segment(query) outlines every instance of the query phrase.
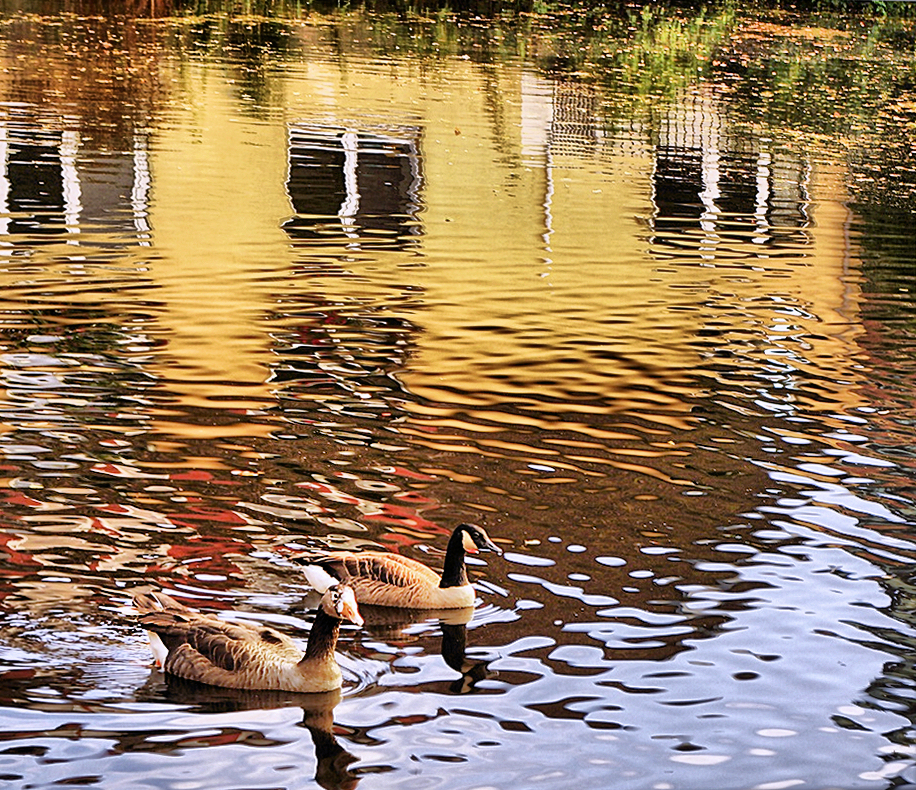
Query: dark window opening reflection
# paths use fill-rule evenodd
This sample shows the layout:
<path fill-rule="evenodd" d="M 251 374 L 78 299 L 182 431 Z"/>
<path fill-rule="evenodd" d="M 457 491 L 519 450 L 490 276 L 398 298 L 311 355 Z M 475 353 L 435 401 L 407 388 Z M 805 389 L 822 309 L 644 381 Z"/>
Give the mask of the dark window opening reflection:
<path fill-rule="evenodd" d="M 653 188 L 655 243 L 666 248 L 693 249 L 699 244 L 753 244 L 757 250 L 754 256 L 767 257 L 782 254 L 798 256 L 809 243 L 807 229 L 810 224 L 807 193 L 808 169 L 804 162 L 789 155 L 661 146 L 656 149 Z"/>
<path fill-rule="evenodd" d="M 128 152 L 104 152 L 85 148 L 79 131 L 46 130 L 27 126 L 28 118 L 0 125 L 0 211 L 8 217 L 0 223 L 0 237 L 6 237 L 16 247 L 25 252 L 33 246 L 59 242 L 61 236 L 68 235 L 67 243 L 71 245 L 145 243 L 148 236 L 147 202 L 150 186 L 146 139 L 138 135 L 133 141 L 133 150 Z"/>
<path fill-rule="evenodd" d="M 703 207 L 699 197 L 703 181 L 701 152 L 695 150 L 662 148 L 657 151 L 653 184 L 657 217 L 655 225 L 658 231 L 679 230 L 683 220 L 698 221 L 703 214 Z"/>
<path fill-rule="evenodd" d="M 11 216 L 6 229 L 7 233 L 51 235 L 66 233 L 67 185 L 64 169 L 64 140 L 61 132 L 40 132 L 30 129 L 28 133 L 9 127 L 6 131 L 3 182 L 6 200 L 5 209 Z"/>
<path fill-rule="evenodd" d="M 798 256 L 810 242 L 807 231 L 810 224 L 807 189 L 810 174 L 807 162 L 785 149 L 768 150 L 768 146 L 732 133 L 714 104 L 700 99 L 675 111 L 662 125 L 655 149 L 652 185 L 655 210 L 653 224 L 657 249 L 701 251 L 725 244 L 731 253 L 742 251 L 743 257 L 766 258 L 784 254 Z"/>
<path fill-rule="evenodd" d="M 301 243 L 344 241 L 349 246 L 404 250 L 413 247 L 420 232 L 418 220 L 422 174 L 418 143 L 419 133 L 415 128 L 385 134 L 370 132 L 295 125 L 290 132 L 287 190 L 295 215 L 283 226 L 293 241 Z"/>

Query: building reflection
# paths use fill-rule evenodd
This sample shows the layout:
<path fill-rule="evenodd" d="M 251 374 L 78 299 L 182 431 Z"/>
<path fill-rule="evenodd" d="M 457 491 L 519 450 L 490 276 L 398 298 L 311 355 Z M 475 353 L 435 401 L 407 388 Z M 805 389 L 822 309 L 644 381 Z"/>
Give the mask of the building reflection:
<path fill-rule="evenodd" d="M 297 247 L 314 239 L 329 244 L 335 239 L 345 244 L 344 249 L 382 249 L 405 250 L 415 247 L 421 228 L 418 218 L 423 180 L 419 129 L 413 128 L 381 131 L 361 130 L 297 124 L 290 127 L 288 152 L 289 166 L 286 187 L 295 216 L 282 225 Z"/>
<path fill-rule="evenodd" d="M 11 247 L 23 254 L 42 244 L 63 242 L 80 247 L 82 229 L 91 228 L 93 232 L 89 237 L 95 246 L 107 236 L 109 243 L 149 245 L 148 201 L 151 182 L 146 135 L 136 135 L 125 153 L 94 150 L 86 145 L 78 130 L 65 131 L 42 128 L 41 118 L 19 114 L 0 121 L 0 246 Z"/>
<path fill-rule="evenodd" d="M 0 245 L 14 247 L 19 255 L 54 242 L 82 246 L 89 240 L 109 244 L 146 244 L 149 232 L 148 215 L 150 184 L 148 124 L 162 98 L 158 57 L 153 48 L 161 34 L 154 26 L 140 27 L 124 22 L 132 16 L 158 13 L 168 5 L 157 0 L 118 4 L 119 18 L 107 18 L 101 3 L 90 0 L 75 0 L 62 3 L 17 3 L 3 7 L 10 16 L 5 27 L 0 62 Z M 78 16 L 84 13 L 99 14 L 89 20 Z"/>
<path fill-rule="evenodd" d="M 720 104 L 706 90 L 682 94 L 655 126 L 642 126 L 631 119 L 626 127 L 605 116 L 600 95 L 593 87 L 543 80 L 526 73 L 522 77 L 522 148 L 524 161 L 545 163 L 551 185 L 568 157 L 586 161 L 607 161 L 619 152 L 647 158 L 651 208 L 650 223 L 657 256 L 683 247 L 692 251 L 708 246 L 710 258 L 715 247 L 724 242 L 755 245 L 745 253 L 767 259 L 781 252 L 796 255 L 813 240 L 806 230 L 812 225 L 811 162 L 785 147 L 777 147 L 760 137 L 732 129 Z M 554 213 L 544 218 L 548 229 L 558 220 Z M 548 209 L 552 204 L 550 187 L 544 204 Z"/>
<path fill-rule="evenodd" d="M 712 257 L 716 248 L 724 243 L 742 246 L 749 240 L 754 247 L 743 250 L 746 257 L 766 259 L 785 253 L 796 256 L 810 240 L 805 230 L 813 223 L 809 208 L 810 164 L 786 149 L 772 150 L 768 143 L 753 137 L 732 132 L 715 100 L 703 92 L 685 96 L 661 122 L 655 148 L 652 187 L 654 241 L 661 247 L 699 249 L 702 256 Z"/>
<path fill-rule="evenodd" d="M 416 253 L 422 236 L 421 211 L 424 179 L 420 129 L 408 126 L 379 129 L 360 129 L 297 123 L 289 127 L 286 191 L 294 215 L 282 224 L 294 252 L 293 273 L 315 285 L 330 278 L 353 279 L 353 257 L 389 253 Z M 286 325 L 286 331 L 275 333 L 274 354 L 280 359 L 271 366 L 271 383 L 278 385 L 277 394 L 291 420 L 311 419 L 320 411 L 357 418 L 366 416 L 391 418 L 396 410 L 391 400 L 406 397 L 394 373 L 403 367 L 407 353 L 417 336 L 417 328 L 407 319 L 370 300 L 336 299 L 323 295 L 318 287 L 303 294 L 291 293 L 279 296 L 276 320 Z"/>

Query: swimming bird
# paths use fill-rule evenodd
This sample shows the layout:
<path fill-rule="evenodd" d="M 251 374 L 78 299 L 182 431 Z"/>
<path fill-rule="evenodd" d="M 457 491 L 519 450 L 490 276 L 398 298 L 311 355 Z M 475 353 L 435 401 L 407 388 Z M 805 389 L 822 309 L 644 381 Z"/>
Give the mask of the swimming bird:
<path fill-rule="evenodd" d="M 139 624 L 149 632 L 151 646 L 159 664 L 165 672 L 187 679 L 211 685 L 239 689 L 265 689 L 309 693 L 329 691 L 341 687 L 342 675 L 334 653 L 341 621 L 346 620 L 362 626 L 353 590 L 338 583 L 326 591 L 321 599 L 304 654 L 289 637 L 268 626 L 249 622 L 230 622 L 190 609 L 162 592 L 139 593 L 134 599 Z"/>
<path fill-rule="evenodd" d="M 474 524 L 463 523 L 456 527 L 449 540 L 441 575 L 419 561 L 393 553 L 381 551 L 336 551 L 309 554 L 300 560 L 305 562 L 304 573 L 309 583 L 321 593 L 337 582 L 351 586 L 360 604 L 415 609 L 450 609 L 472 607 L 475 601 L 475 592 L 468 579 L 465 564 L 465 553 L 477 553 L 479 549 L 486 549 L 502 554 L 501 549 L 493 543 L 483 528 Z"/>

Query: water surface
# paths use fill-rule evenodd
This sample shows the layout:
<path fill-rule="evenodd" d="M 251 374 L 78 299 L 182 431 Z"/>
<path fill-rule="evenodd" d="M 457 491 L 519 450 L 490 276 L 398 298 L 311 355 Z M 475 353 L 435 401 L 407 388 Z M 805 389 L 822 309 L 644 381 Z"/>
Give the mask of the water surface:
<path fill-rule="evenodd" d="M 649 11 L 583 23 L 573 17 L 433 20 L 354 14 L 262 17 L 171 13 L 154 18 L 86 16 L 24 6 L 0 25 L 0 312 L 2 507 L 0 534 L 0 776 L 10 787 L 251 788 L 333 787 L 440 788 L 613 786 L 621 788 L 893 788 L 915 783 L 913 565 L 916 554 L 913 432 L 916 194 L 906 152 L 913 143 L 913 25 L 904 19 L 744 18 L 729 10 L 698 18 Z M 472 560 L 479 602 L 471 618 L 368 613 L 365 629 L 345 628 L 339 644 L 343 693 L 320 699 L 190 688 L 152 670 L 144 636 L 124 610 L 132 589 L 153 583 L 201 609 L 266 621 L 304 641 L 314 601 L 292 560 L 304 546 L 378 546 L 437 564 L 450 529 L 468 519 L 483 524 L 505 552 Z"/>

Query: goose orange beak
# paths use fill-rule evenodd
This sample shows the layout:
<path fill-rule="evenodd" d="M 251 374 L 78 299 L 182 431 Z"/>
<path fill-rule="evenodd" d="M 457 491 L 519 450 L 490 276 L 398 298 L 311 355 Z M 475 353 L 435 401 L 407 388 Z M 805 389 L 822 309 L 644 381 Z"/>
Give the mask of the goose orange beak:
<path fill-rule="evenodd" d="M 358 610 L 357 602 L 353 593 L 352 589 L 348 588 L 343 591 L 340 606 L 340 613 L 342 617 L 352 622 L 358 626 L 362 626 L 364 621 Z"/>

